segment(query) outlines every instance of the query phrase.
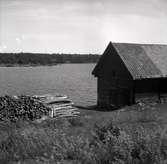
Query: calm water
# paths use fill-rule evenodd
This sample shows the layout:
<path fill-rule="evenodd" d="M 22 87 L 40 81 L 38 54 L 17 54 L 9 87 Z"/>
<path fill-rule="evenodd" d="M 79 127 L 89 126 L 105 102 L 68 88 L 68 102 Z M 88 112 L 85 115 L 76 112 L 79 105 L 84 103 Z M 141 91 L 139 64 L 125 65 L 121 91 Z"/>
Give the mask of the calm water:
<path fill-rule="evenodd" d="M 63 64 L 55 66 L 35 67 L 0 67 L 0 95 L 8 94 L 11 95 L 16 95 L 25 94 L 32 95 L 37 94 L 56 93 L 65 94 L 69 96 L 77 105 L 94 105 L 96 102 L 96 79 L 90 74 L 96 64 Z"/>

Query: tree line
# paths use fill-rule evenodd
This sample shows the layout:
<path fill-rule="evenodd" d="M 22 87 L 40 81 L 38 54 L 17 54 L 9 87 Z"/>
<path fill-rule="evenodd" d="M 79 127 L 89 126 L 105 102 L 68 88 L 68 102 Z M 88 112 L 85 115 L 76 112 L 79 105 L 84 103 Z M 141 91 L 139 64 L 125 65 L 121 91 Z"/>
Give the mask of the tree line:
<path fill-rule="evenodd" d="M 13 64 L 24 65 L 29 65 L 27 64 L 34 65 L 52 65 L 60 63 L 93 63 L 97 62 L 100 56 L 101 55 L 95 54 L 58 54 L 51 54 L 33 53 L 0 53 L 0 64 L 13 65 Z"/>

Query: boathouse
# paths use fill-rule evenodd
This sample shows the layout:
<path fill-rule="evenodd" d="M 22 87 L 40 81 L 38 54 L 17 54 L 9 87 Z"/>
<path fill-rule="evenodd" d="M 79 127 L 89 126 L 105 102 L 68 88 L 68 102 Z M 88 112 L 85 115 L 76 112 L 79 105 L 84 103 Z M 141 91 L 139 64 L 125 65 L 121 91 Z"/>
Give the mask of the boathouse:
<path fill-rule="evenodd" d="M 103 54 L 99 60 L 92 73 L 97 79 L 97 103 L 99 107 L 112 108 L 117 108 L 135 103 L 137 97 L 143 95 L 149 94 L 151 95 L 155 94 L 158 100 L 161 100 L 161 95 L 167 92 L 167 45 L 153 44 L 143 44 L 121 43 L 114 43 L 110 42 L 107 47 Z"/>

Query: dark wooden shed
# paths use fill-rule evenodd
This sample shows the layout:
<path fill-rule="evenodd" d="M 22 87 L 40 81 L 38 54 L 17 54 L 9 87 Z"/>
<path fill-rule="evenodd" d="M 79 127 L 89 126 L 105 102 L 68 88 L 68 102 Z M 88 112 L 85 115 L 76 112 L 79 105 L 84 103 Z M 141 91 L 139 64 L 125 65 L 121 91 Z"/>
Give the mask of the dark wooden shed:
<path fill-rule="evenodd" d="M 130 105 L 134 103 L 137 96 L 148 93 L 151 94 L 156 94 L 158 99 L 161 100 L 161 95 L 167 92 L 167 45 L 153 44 L 143 44 L 121 43 L 114 43 L 110 42 L 94 69 L 92 73 L 94 76 L 98 78 L 97 90 L 98 94 L 97 99 L 97 103 L 99 107 L 116 108 L 127 105 Z"/>

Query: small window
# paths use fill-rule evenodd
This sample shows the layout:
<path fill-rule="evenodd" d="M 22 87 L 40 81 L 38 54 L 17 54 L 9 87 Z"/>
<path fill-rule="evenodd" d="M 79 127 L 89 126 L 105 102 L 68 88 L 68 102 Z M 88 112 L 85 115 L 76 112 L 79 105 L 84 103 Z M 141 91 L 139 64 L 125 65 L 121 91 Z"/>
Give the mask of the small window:
<path fill-rule="evenodd" d="M 112 76 L 115 77 L 116 77 L 116 71 L 113 70 L 112 72 Z"/>

